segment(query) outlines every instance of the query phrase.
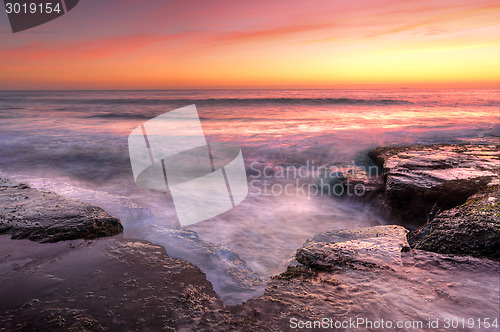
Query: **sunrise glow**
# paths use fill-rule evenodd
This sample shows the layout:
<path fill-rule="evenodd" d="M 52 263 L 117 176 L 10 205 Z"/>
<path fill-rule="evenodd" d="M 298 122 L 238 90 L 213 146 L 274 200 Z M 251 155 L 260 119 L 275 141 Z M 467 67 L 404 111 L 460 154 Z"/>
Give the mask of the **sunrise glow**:
<path fill-rule="evenodd" d="M 0 89 L 136 89 L 246 87 L 325 87 L 340 88 L 363 87 L 498 87 L 500 74 L 500 6 L 496 0 L 422 1 L 315 1 L 313 7 L 308 1 L 214 1 L 206 2 L 168 1 L 82 1 L 76 9 L 59 19 L 34 29 L 14 34 L 10 30 L 5 12 L 0 13 Z"/>

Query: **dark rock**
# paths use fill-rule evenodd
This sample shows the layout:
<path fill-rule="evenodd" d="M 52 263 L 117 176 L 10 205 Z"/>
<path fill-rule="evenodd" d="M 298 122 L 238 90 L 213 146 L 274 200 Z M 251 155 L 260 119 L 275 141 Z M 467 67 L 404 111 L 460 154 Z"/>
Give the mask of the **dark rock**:
<path fill-rule="evenodd" d="M 388 268 L 375 264 L 370 264 L 362 258 L 357 258 L 358 263 L 325 270 L 317 270 L 304 266 L 292 266 L 284 273 L 270 281 L 263 296 L 248 301 L 241 305 L 228 308 L 230 314 L 227 321 L 231 329 L 246 331 L 287 331 L 298 330 L 298 323 L 305 330 L 340 330 L 367 331 L 374 330 L 368 325 L 349 325 L 349 321 L 373 321 L 382 319 L 396 321 L 422 321 L 422 327 L 409 328 L 400 330 L 424 331 L 426 322 L 429 318 L 443 321 L 448 317 L 456 315 L 478 318 L 482 315 L 498 317 L 498 262 L 482 258 L 450 256 L 418 250 L 410 250 L 400 254 L 401 264 L 392 265 Z M 365 228 L 368 240 L 378 233 L 384 235 L 386 240 L 400 238 L 389 235 L 399 233 L 398 228 L 384 232 L 379 228 Z M 360 228 L 357 234 L 338 234 L 334 231 L 321 236 L 337 236 L 349 238 L 364 237 Z M 319 246 L 321 242 L 309 241 L 308 244 L 315 243 Z"/>
<path fill-rule="evenodd" d="M 2 277 L 2 287 L 0 291 L 0 331 L 167 331 L 198 331 L 225 321 L 225 315 L 221 311 L 224 307 L 201 271 L 190 263 L 168 257 L 162 247 L 144 241 L 124 240 L 109 238 L 91 241 L 79 240 L 72 241 L 70 246 L 66 243 L 37 244 L 33 242 L 4 240 L 0 239 L 0 253 L 9 255 L 10 264 L 0 264 L 0 273 Z M 29 260 L 28 266 L 23 265 Z"/>
<path fill-rule="evenodd" d="M 421 321 L 425 324 L 429 318 L 442 320 L 453 315 L 476 319 L 498 316 L 498 262 L 482 258 L 458 257 L 416 250 L 400 253 L 401 264 L 390 265 L 390 270 L 377 264 L 368 264 L 327 271 L 319 271 L 300 266 L 292 267 L 279 277 L 271 279 L 263 295 L 236 306 L 226 306 L 220 301 L 202 272 L 196 267 L 186 262 L 168 257 L 163 248 L 147 242 L 109 238 L 92 241 L 78 240 L 46 244 L 41 244 L 23 240 L 15 241 L 0 235 L 0 273 L 2 280 L 0 291 L 0 330 L 39 331 L 100 331 L 284 331 L 293 330 L 292 322 L 311 322 L 325 319 L 341 322 L 362 318 L 368 320 Z M 379 239 L 390 242 L 390 248 L 405 230 L 399 227 L 388 226 L 360 229 L 355 231 L 327 232 L 307 243 L 327 244 L 331 241 L 344 239 L 348 241 Z M 371 330 L 362 325 L 353 330 Z"/>
<path fill-rule="evenodd" d="M 278 279 L 291 280 L 295 278 L 300 278 L 303 280 L 309 279 L 317 277 L 317 272 L 311 269 L 301 265 L 295 266 L 289 265 L 291 266 L 288 266 L 286 271 L 276 276 L 271 277 L 271 279 Z"/>
<path fill-rule="evenodd" d="M 30 188 L 23 184 L 14 183 L 4 179 L 0 179 L 0 234 L 5 233 L 11 235 L 13 239 L 28 239 L 39 242 L 52 242 L 82 238 L 87 239 L 114 235 L 122 232 L 123 228 L 119 220 L 109 215 L 101 208 L 72 199 L 65 198 L 52 192 Z"/>
<path fill-rule="evenodd" d="M 324 169 L 323 171 L 318 177 L 316 184 L 324 193 L 327 193 L 332 196 L 357 197 L 362 196 L 365 198 L 370 197 L 383 190 L 383 179 L 377 174 L 372 174 L 369 172 L 370 168 L 366 166 L 359 166 L 351 164 L 341 164 L 336 164 Z M 379 168 L 375 166 L 369 166 L 377 169 Z"/>
<path fill-rule="evenodd" d="M 408 226 L 421 225 L 428 221 L 433 219 L 438 212 L 454 207 L 463 203 L 480 189 L 488 185 L 498 184 L 500 166 L 499 155 L 500 157 L 499 145 L 433 145 L 428 146 L 393 147 L 381 148 L 370 153 L 370 157 L 384 168 L 385 176 L 385 190 L 383 202 L 393 215 L 398 217 Z"/>
<path fill-rule="evenodd" d="M 457 207 L 442 212 L 433 220 L 410 234 L 409 238 L 414 248 L 447 254 L 469 255 L 479 257 L 486 257 L 497 260 L 500 259 L 500 186 L 494 186 L 485 189 L 469 198 L 465 203 Z"/>
<path fill-rule="evenodd" d="M 409 247 L 406 238 L 407 230 L 401 226 L 390 225 L 386 226 L 365 227 L 347 230 L 331 231 L 317 235 L 296 252 L 296 260 L 300 263 L 310 268 L 318 270 L 328 271 L 338 267 L 351 267 L 355 265 L 370 266 L 380 266 L 401 265 L 401 249 Z"/>

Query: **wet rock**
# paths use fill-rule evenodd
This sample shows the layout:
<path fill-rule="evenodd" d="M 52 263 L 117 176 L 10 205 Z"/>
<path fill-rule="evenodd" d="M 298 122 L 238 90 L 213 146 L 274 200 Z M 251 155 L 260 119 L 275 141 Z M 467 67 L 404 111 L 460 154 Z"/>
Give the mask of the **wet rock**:
<path fill-rule="evenodd" d="M 327 271 L 340 267 L 367 266 L 382 266 L 401 265 L 401 250 L 409 248 L 406 238 L 407 230 L 401 226 L 389 225 L 385 226 L 366 227 L 347 230 L 330 231 L 316 236 L 310 240 L 301 248 L 296 252 L 296 260 L 300 263 L 313 269 Z"/>
<path fill-rule="evenodd" d="M 493 186 L 485 189 L 469 198 L 465 203 L 457 207 L 442 212 L 433 220 L 410 234 L 409 238 L 414 248 L 447 254 L 469 255 L 479 257 L 486 257 L 498 260 L 500 259 L 500 186 Z"/>
<path fill-rule="evenodd" d="M 183 259 L 197 266 L 204 272 L 216 291 L 224 302 L 229 305 L 241 303 L 251 297 L 255 297 L 263 294 L 266 283 L 266 278 L 261 277 L 251 270 L 244 261 L 235 253 L 225 246 L 207 241 L 200 238 L 196 232 L 188 230 L 176 229 L 171 229 L 160 226 L 154 226 L 148 230 L 144 229 L 142 233 L 136 232 L 136 234 L 141 234 L 141 238 L 163 246 L 167 251 L 170 257 Z"/>
<path fill-rule="evenodd" d="M 0 331 L 20 330 L 25 331 L 175 331 L 194 331 L 217 325 L 219 321 L 224 321 L 224 314 L 219 312 L 224 307 L 201 271 L 190 263 L 168 257 L 162 247 L 144 241 L 126 240 L 110 238 L 93 241 L 72 240 L 73 248 L 69 249 L 67 243 L 40 244 L 26 241 L 14 241 L 0 238 L 0 252 L 11 254 L 8 264 L 3 264 L 4 256 L 0 257 L 0 272 L 3 286 L 0 290 Z M 44 252 L 43 256 L 38 255 L 40 251 Z"/>
<path fill-rule="evenodd" d="M 488 185 L 494 185 L 499 183 L 500 159 L 499 145 L 432 145 L 429 146 L 391 147 L 378 149 L 370 153 L 370 157 L 384 168 L 385 178 L 384 204 L 393 214 L 401 218 L 406 226 L 421 225 L 426 222 L 433 219 L 438 212 L 454 207 L 463 203 L 480 189 Z"/>
<path fill-rule="evenodd" d="M 5 233 L 11 235 L 13 239 L 28 239 L 39 242 L 53 242 L 81 238 L 88 239 L 114 235 L 122 232 L 123 228 L 119 220 L 109 215 L 101 208 L 76 200 L 63 197 L 49 191 L 34 189 L 22 184 L 12 182 L 4 179 L 0 179 L 0 234 Z"/>
<path fill-rule="evenodd" d="M 316 184 L 324 193 L 327 193 L 332 196 L 356 197 L 363 196 L 364 198 L 369 197 L 383 190 L 383 179 L 376 174 L 377 167 L 373 166 L 361 166 L 350 164 L 344 164 L 336 164 L 325 168 L 321 174 L 319 174 Z M 371 174 L 370 169 L 373 167 L 375 170 L 375 174 Z"/>
<path fill-rule="evenodd" d="M 442 321 L 451 317 L 498 317 L 499 300 L 498 295 L 498 263 L 487 259 L 444 255 L 418 250 L 401 252 L 401 265 L 383 268 L 375 264 L 371 266 L 355 265 L 323 271 L 314 270 L 302 265 L 290 267 L 287 271 L 271 280 L 263 296 L 248 301 L 241 305 L 228 308 L 229 315 L 226 321 L 232 329 L 241 330 L 291 331 L 300 329 L 309 330 L 337 330 L 372 331 L 374 321 L 409 321 L 417 324 L 400 330 L 417 331 L 427 331 L 426 323 L 430 319 Z M 394 327 L 380 330 L 396 329 Z"/>
<path fill-rule="evenodd" d="M 314 271 L 304 266 L 292 267 L 282 275 L 271 280 L 262 296 L 235 306 L 226 306 L 220 301 L 202 272 L 196 267 L 186 262 L 168 257 L 162 247 L 147 242 L 109 238 L 92 241 L 76 240 L 69 242 L 42 244 L 24 240 L 14 241 L 5 236 L 0 236 L 0 273 L 3 282 L 0 291 L 0 331 L 20 330 L 25 331 L 41 330 L 60 331 L 84 330 L 97 331 L 289 331 L 300 321 L 306 324 L 327 319 L 327 324 L 364 320 L 421 321 L 425 324 L 429 318 L 442 320 L 456 316 L 473 318 L 498 317 L 499 263 L 484 258 L 458 257 L 416 250 L 401 252 L 401 264 L 388 269 L 375 264 L 369 267 L 333 269 L 329 271 Z M 353 232 L 326 232 L 307 243 L 329 243 L 320 241 L 357 238 L 368 239 L 382 235 L 390 238 L 404 231 L 397 229 L 375 227 Z M 365 325 L 359 325 L 351 330 L 367 331 L 372 329 Z M 424 327 L 410 330 L 426 331 Z"/>

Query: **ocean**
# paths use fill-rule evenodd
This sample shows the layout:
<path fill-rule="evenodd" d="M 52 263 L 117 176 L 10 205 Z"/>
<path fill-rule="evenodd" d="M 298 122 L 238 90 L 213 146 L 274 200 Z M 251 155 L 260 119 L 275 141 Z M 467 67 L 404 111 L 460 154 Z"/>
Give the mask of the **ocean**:
<path fill-rule="evenodd" d="M 296 250 L 310 237 L 323 231 L 393 223 L 368 203 L 338 199 L 324 195 L 270 193 L 266 195 L 252 187 L 246 199 L 232 210 L 202 222 L 180 228 L 170 194 L 142 189 L 135 184 L 128 154 L 127 139 L 132 130 L 146 121 L 171 110 L 192 104 L 196 105 L 208 142 L 229 142 L 241 147 L 249 181 L 253 178 L 254 164 L 274 170 L 278 167 L 329 166 L 338 163 L 365 163 L 367 152 L 379 146 L 413 144 L 498 142 L 500 107 L 500 91 L 496 89 L 468 89 L 428 90 L 398 89 L 394 90 L 176 90 L 154 91 L 0 91 L 0 176 L 24 182 L 36 188 L 45 188 L 63 195 L 98 205 L 112 215 L 120 218 L 125 228 L 124 237 L 145 240 L 162 245 L 170 256 L 190 261 L 206 273 L 219 296 L 228 304 L 234 304 L 262 294 L 266 279 L 285 270 Z M 289 178 L 270 177 L 271 184 L 293 181 Z M 311 172 L 300 181 L 313 183 L 317 174 Z"/>

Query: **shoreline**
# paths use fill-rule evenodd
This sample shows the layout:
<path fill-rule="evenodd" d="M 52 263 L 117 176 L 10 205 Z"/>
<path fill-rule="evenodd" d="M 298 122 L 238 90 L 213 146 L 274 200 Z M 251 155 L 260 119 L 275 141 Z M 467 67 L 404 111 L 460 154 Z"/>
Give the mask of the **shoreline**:
<path fill-rule="evenodd" d="M 424 321 L 434 308 L 436 317 L 442 318 L 454 312 L 465 315 L 464 303 L 469 303 L 474 317 L 480 314 L 498 317 L 498 271 L 500 267 L 498 245 L 477 251 L 477 246 L 498 243 L 498 232 L 493 226 L 490 233 L 478 232 L 484 236 L 494 234 L 487 243 L 481 237 L 462 252 L 452 252 L 465 247 L 453 240 L 462 233 L 469 240 L 472 229 L 479 229 L 487 223 L 499 224 L 499 185 L 491 182 L 495 178 L 489 175 L 490 181 L 481 185 L 461 203 L 441 211 L 427 223 L 409 234 L 410 244 L 406 242 L 406 230 L 400 226 L 391 225 L 325 232 L 312 237 L 297 251 L 296 259 L 285 272 L 270 279 L 263 295 L 234 306 L 224 305 L 198 267 L 178 259 L 170 258 L 163 247 L 144 241 L 125 239 L 120 235 L 90 240 L 76 239 L 54 243 L 39 244 L 25 240 L 6 239 L 5 235 L 0 236 L 1 257 L 0 262 L 2 281 L 12 286 L 2 294 L 4 299 L 17 297 L 19 301 L 0 305 L 0 331 L 17 327 L 25 330 L 39 326 L 49 326 L 57 331 L 72 328 L 88 330 L 153 329 L 193 329 L 246 330 L 250 328 L 288 329 L 292 318 L 303 321 L 332 317 L 338 319 L 357 317 L 372 319 L 381 316 Z M 397 147 L 379 152 L 385 169 L 383 199 L 388 198 L 387 178 L 391 176 L 430 175 L 422 170 L 422 154 L 417 161 L 407 157 L 409 153 L 423 151 L 413 147 Z M 426 155 L 436 154 L 437 145 L 431 145 Z M 434 162 L 431 170 L 443 169 Z M 16 289 L 23 290 L 23 296 L 16 295 Z M 493 151 L 498 160 L 498 144 Z M 476 174 L 478 179 L 484 179 L 484 174 Z M 400 172 L 404 165 L 408 172 Z M 397 166 L 385 167 L 390 162 Z M 142 318 L 134 319 L 139 312 Z M 469 280 L 477 280 L 473 286 Z M 458 180 L 470 181 L 469 177 Z"/>

